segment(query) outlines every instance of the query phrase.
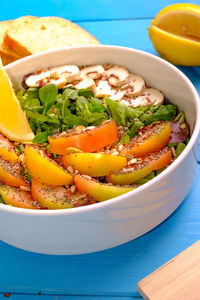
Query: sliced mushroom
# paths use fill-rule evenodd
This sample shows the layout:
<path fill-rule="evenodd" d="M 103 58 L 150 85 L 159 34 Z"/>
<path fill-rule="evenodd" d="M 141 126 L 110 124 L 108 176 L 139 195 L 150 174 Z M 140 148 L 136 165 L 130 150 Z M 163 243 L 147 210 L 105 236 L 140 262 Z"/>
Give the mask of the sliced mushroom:
<path fill-rule="evenodd" d="M 79 77 L 79 69 L 77 66 L 71 65 L 67 65 L 59 67 L 51 68 L 42 72 L 33 74 L 26 78 L 25 83 L 28 87 L 39 87 L 48 84 L 53 83 L 51 84 L 56 84 L 58 88 L 60 88 L 64 87 L 66 83 L 69 83 L 75 80 Z"/>
<path fill-rule="evenodd" d="M 114 65 L 114 66 L 105 71 L 105 75 L 107 76 L 109 84 L 116 87 L 120 87 L 123 83 L 124 84 L 127 79 L 129 75 L 129 73 L 126 68 L 125 68 L 121 66 Z"/>
<path fill-rule="evenodd" d="M 110 96 L 112 93 L 112 91 L 110 85 L 109 85 L 107 80 L 100 80 L 93 88 L 92 90 L 94 94 L 94 96 L 98 98 L 106 96 Z"/>
<path fill-rule="evenodd" d="M 43 80 L 47 82 L 47 78 L 50 78 L 50 71 L 44 71 L 40 73 L 33 74 L 29 76 L 25 79 L 25 85 L 29 87 L 37 87 L 41 86 L 41 81 L 43 81 Z"/>
<path fill-rule="evenodd" d="M 131 106 L 137 107 L 138 106 L 148 106 L 153 104 L 154 106 L 160 104 L 162 104 L 164 101 L 164 97 L 162 93 L 158 90 L 153 88 L 145 88 L 142 94 L 137 97 L 131 101 Z"/>
<path fill-rule="evenodd" d="M 134 97 L 140 95 L 143 91 L 145 87 L 145 83 L 143 78 L 140 76 L 136 74 L 130 74 L 124 86 L 121 87 L 122 90 L 125 89 L 125 95 L 128 97 Z"/>
<path fill-rule="evenodd" d="M 93 79 L 97 79 L 103 75 L 105 71 L 102 65 L 91 65 L 93 66 L 88 66 L 83 68 L 80 72 L 80 76 L 82 77 L 87 76 L 91 77 Z"/>
<path fill-rule="evenodd" d="M 67 83 L 71 83 L 73 81 L 78 79 L 79 77 L 79 68 L 77 66 L 73 65 L 65 65 L 63 66 L 54 68 L 51 70 L 55 73 L 57 72 L 58 74 L 62 74 L 66 77 Z M 51 77 L 53 74 L 54 73 L 51 73 Z"/>
<path fill-rule="evenodd" d="M 118 100 L 118 101 L 122 99 L 125 94 L 125 90 L 113 89 L 111 89 L 111 95 L 108 97 L 113 100 Z"/>
<path fill-rule="evenodd" d="M 76 84 L 72 86 L 76 89 L 87 89 L 92 88 L 95 84 L 94 80 L 91 77 L 87 76 L 82 77 L 84 78 L 79 78 L 79 82 Z"/>

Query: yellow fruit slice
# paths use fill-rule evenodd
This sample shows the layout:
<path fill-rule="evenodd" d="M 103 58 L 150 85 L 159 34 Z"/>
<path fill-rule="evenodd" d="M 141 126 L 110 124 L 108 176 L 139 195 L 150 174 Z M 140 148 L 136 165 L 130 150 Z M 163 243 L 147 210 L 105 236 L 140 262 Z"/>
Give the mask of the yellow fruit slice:
<path fill-rule="evenodd" d="M 200 65 L 200 6 L 192 4 L 186 3 L 176 4 L 167 7 L 160 11 L 159 13 L 152 22 L 149 31 L 149 36 L 155 48 L 160 55 L 164 58 L 175 64 L 179 65 L 192 66 L 196 66 Z"/>
<path fill-rule="evenodd" d="M 0 61 L 0 132 L 12 140 L 21 142 L 30 141 L 35 137 L 32 131 L 26 118 L 25 114 L 21 108 L 20 104 L 18 100 L 15 95 L 11 82 L 6 72 L 3 67 L 1 60 Z"/>

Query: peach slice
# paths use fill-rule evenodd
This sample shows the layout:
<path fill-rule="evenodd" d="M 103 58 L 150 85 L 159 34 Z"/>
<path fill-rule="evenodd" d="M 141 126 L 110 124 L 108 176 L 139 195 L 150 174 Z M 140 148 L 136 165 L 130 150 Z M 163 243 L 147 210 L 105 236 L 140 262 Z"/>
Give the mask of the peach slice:
<path fill-rule="evenodd" d="M 5 204 L 10 205 L 16 207 L 31 209 L 40 209 L 41 207 L 37 202 L 32 200 L 29 192 L 23 191 L 18 188 L 14 187 L 7 186 L 3 185 L 0 185 L 0 194 Z"/>
<path fill-rule="evenodd" d="M 68 185 L 72 183 L 73 181 L 73 176 L 68 173 L 60 166 L 53 160 L 48 157 L 47 156 L 44 152 L 45 151 L 40 150 L 36 147 L 31 147 L 27 145 L 26 144 L 25 151 L 25 161 L 26 167 L 30 175 L 41 182 L 44 183 L 52 185 Z"/>
<path fill-rule="evenodd" d="M 79 175 L 75 175 L 74 180 L 77 189 L 80 193 L 92 196 L 96 201 L 104 201 L 121 195 L 131 191 L 135 189 L 139 185 L 125 186 L 120 186 L 122 187 L 117 186 L 113 186 L 109 184 L 97 182 L 96 180 L 87 178 L 83 175 L 84 176 Z"/>
<path fill-rule="evenodd" d="M 19 159 L 16 153 L 15 152 L 13 144 L 6 138 L 2 135 L 0 133 L 0 158 L 4 159 L 5 160 L 15 162 L 19 161 Z"/>
<path fill-rule="evenodd" d="M 64 135 L 62 134 L 54 137 L 49 137 L 49 140 L 51 152 L 62 155 L 67 154 L 66 149 L 69 147 L 73 147 L 81 150 L 85 152 L 93 152 L 98 150 L 110 144 L 117 142 L 119 134 L 117 125 L 114 120 L 110 120 L 104 122 L 100 125 L 96 127 L 89 127 L 79 132 L 77 131 L 70 131 Z"/>
<path fill-rule="evenodd" d="M 27 184 L 25 180 L 24 171 L 23 167 L 19 164 L 20 163 L 6 161 L 2 159 L 0 159 L 0 182 L 7 185 L 12 186 L 18 186 L 16 187 L 23 186 L 27 186 Z"/>
<path fill-rule="evenodd" d="M 131 154 L 135 156 L 136 157 L 140 157 L 159 150 L 165 147 L 167 144 L 170 138 L 171 133 L 171 129 L 170 122 L 166 121 L 159 121 L 161 122 L 157 122 L 150 124 L 152 125 L 147 126 L 140 130 L 140 133 L 130 141 L 129 145 L 124 147 L 121 152 L 123 154 Z"/>
<path fill-rule="evenodd" d="M 61 161 L 66 169 L 69 166 L 71 166 L 82 174 L 85 174 L 94 177 L 103 176 L 107 175 L 112 171 L 118 171 L 125 167 L 127 163 L 127 158 L 120 156 L 110 155 L 102 153 L 76 153 L 72 154 L 67 154 L 62 157 Z"/>
<path fill-rule="evenodd" d="M 33 178 L 32 179 L 32 184 L 31 195 L 34 200 L 42 205 L 42 207 L 50 209 L 61 209 L 72 208 L 74 204 L 69 203 L 66 194 L 66 189 L 62 186 L 55 186 L 44 184 Z"/>
<path fill-rule="evenodd" d="M 113 174 L 108 175 L 106 178 L 107 182 L 109 182 L 116 185 L 122 185 L 131 184 L 138 180 L 143 178 L 149 174 L 153 171 L 163 168 L 167 166 L 171 163 L 172 159 L 172 154 L 171 149 L 165 148 L 164 149 L 150 154 L 144 157 L 140 158 L 138 158 L 136 162 L 132 164 L 120 171 Z"/>

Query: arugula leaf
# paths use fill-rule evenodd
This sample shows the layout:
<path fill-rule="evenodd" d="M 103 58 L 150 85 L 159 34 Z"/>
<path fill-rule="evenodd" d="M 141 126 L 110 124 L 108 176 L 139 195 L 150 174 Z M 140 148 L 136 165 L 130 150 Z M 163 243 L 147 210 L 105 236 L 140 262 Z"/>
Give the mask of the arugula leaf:
<path fill-rule="evenodd" d="M 30 98 L 39 98 L 39 88 L 35 87 L 31 87 L 33 88 L 28 88 L 26 91 L 27 97 Z"/>
<path fill-rule="evenodd" d="M 87 98 L 90 98 L 94 96 L 94 95 L 91 89 L 80 89 L 79 91 L 78 89 L 78 94 L 79 96 L 83 96 Z"/>
<path fill-rule="evenodd" d="M 130 135 L 129 137 L 130 132 L 128 129 L 123 135 L 121 138 L 119 142 L 120 144 L 124 144 L 128 145 L 130 140 Z"/>
<path fill-rule="evenodd" d="M 106 104 L 109 112 L 112 118 L 116 121 L 117 125 L 121 125 L 125 126 L 127 121 L 130 121 L 136 118 L 138 119 L 139 117 L 143 115 L 147 108 L 141 107 L 133 108 L 129 107 L 125 104 L 117 101 L 114 101 L 108 98 L 106 98 Z"/>
<path fill-rule="evenodd" d="M 150 174 L 145 177 L 141 179 L 136 181 L 135 183 L 138 184 L 143 184 L 149 181 L 155 177 L 155 173 L 153 172 L 150 173 Z"/>
<path fill-rule="evenodd" d="M 148 125 L 154 122 L 159 121 L 171 121 L 175 118 L 176 114 L 176 106 L 170 104 L 168 105 L 160 105 L 156 111 L 152 113 L 148 113 L 148 110 L 141 116 L 140 121 Z"/>
<path fill-rule="evenodd" d="M 22 104 L 22 109 L 25 110 L 28 108 L 30 108 L 36 106 L 40 106 L 40 102 L 39 99 L 35 98 L 27 98 L 29 97 L 25 98 Z"/>
<path fill-rule="evenodd" d="M 50 131 L 44 131 L 39 133 L 34 137 L 34 138 L 32 142 L 35 143 L 42 144 L 48 142 L 48 136 L 50 135 L 49 132 Z"/>
<path fill-rule="evenodd" d="M 98 125 L 104 121 L 105 120 L 107 120 L 107 116 L 105 113 L 97 112 L 91 112 L 89 108 L 89 101 L 87 101 L 85 97 L 81 96 L 76 99 L 76 108 L 78 116 L 79 116 L 89 124 Z"/>
<path fill-rule="evenodd" d="M 147 109 L 147 108 L 139 106 L 139 107 L 134 108 L 126 106 L 126 116 L 129 121 L 130 121 L 137 118 L 138 119 L 142 116 Z"/>
<path fill-rule="evenodd" d="M 66 88 L 66 90 L 65 88 L 62 94 L 62 98 L 64 102 L 67 98 L 69 98 L 75 100 L 77 99 L 78 95 L 78 91 L 74 89 L 70 88 Z"/>
<path fill-rule="evenodd" d="M 92 97 L 89 102 L 88 106 L 90 111 L 93 112 L 98 112 L 105 113 L 105 112 L 107 113 L 108 112 L 107 108 L 104 104 L 103 100 L 96 98 Z"/>
<path fill-rule="evenodd" d="M 178 144 L 175 151 L 176 155 L 176 158 L 182 153 L 186 146 L 184 143 L 178 143 Z"/>
<path fill-rule="evenodd" d="M 69 129 L 76 125 L 82 125 L 87 126 L 88 124 L 85 120 L 78 116 L 71 113 L 71 111 L 66 107 L 64 111 L 63 120 L 63 122 L 66 126 L 67 124 L 68 129 Z"/>
<path fill-rule="evenodd" d="M 43 114 L 45 114 L 48 109 L 55 103 L 57 98 L 58 92 L 57 86 L 53 84 L 49 84 L 39 89 L 39 97 L 44 108 Z"/>
<path fill-rule="evenodd" d="M 134 122 L 130 129 L 129 135 L 131 139 L 132 138 L 135 137 L 137 135 L 137 131 L 142 127 L 144 127 L 144 123 L 141 122 L 141 121 L 138 121 Z"/>
<path fill-rule="evenodd" d="M 42 123 L 46 122 L 51 123 L 61 124 L 60 123 L 58 119 L 57 116 L 53 117 L 51 117 L 45 116 L 37 112 L 27 111 L 26 109 L 26 116 L 29 118 L 34 119 L 38 122 Z"/>
<path fill-rule="evenodd" d="M 109 112 L 111 116 L 116 122 L 118 126 L 122 125 L 125 126 L 126 124 L 126 110 L 127 106 L 125 104 L 115 101 L 110 100 L 112 99 L 106 98 L 106 104 Z"/>

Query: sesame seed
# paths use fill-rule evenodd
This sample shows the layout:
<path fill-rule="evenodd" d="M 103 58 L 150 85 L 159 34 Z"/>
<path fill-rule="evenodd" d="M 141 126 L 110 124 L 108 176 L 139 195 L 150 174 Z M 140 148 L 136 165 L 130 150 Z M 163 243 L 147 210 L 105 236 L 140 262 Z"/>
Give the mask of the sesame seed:
<path fill-rule="evenodd" d="M 76 186 L 74 185 L 72 185 L 70 189 L 71 192 L 74 193 L 76 189 Z"/>
<path fill-rule="evenodd" d="M 68 172 L 73 173 L 74 171 L 74 169 L 70 166 L 68 166 L 67 169 Z"/>
<path fill-rule="evenodd" d="M 180 125 L 181 130 L 182 129 L 185 129 L 187 125 L 184 123 Z"/>
<path fill-rule="evenodd" d="M 123 145 L 119 145 L 118 150 L 118 151 L 122 151 L 123 147 Z"/>
<path fill-rule="evenodd" d="M 90 176 L 86 175 L 82 175 L 83 177 L 90 180 L 92 178 Z"/>
<path fill-rule="evenodd" d="M 24 186 L 20 186 L 20 190 L 28 192 L 31 190 L 29 188 Z"/>

